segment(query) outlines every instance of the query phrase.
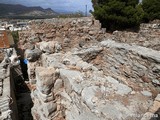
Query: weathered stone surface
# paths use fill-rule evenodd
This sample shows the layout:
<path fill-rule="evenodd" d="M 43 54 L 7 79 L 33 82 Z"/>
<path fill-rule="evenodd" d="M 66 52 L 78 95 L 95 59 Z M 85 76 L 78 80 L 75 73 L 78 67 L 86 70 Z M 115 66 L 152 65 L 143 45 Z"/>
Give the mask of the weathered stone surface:
<path fill-rule="evenodd" d="M 28 71 L 28 76 L 30 83 L 31 84 L 35 84 L 36 82 L 36 78 L 35 71 L 36 67 L 40 66 L 39 65 L 38 62 L 28 62 L 27 66 L 28 68 L 27 73 Z"/>
<path fill-rule="evenodd" d="M 39 43 L 38 42 L 40 50 L 43 52 L 50 53 L 54 53 L 55 51 L 55 42 L 53 41 L 47 42 L 43 41 Z"/>
<path fill-rule="evenodd" d="M 36 78 L 37 82 L 36 83 L 37 89 L 38 89 L 44 94 L 49 94 L 51 92 L 51 88 L 52 88 L 55 82 L 58 77 L 58 74 L 54 68 L 49 68 L 37 67 L 35 71 L 36 71 Z"/>
<path fill-rule="evenodd" d="M 156 98 L 155 99 L 155 100 L 160 102 L 160 94 L 158 94 Z"/>
<path fill-rule="evenodd" d="M 43 104 L 43 108 L 44 114 L 46 117 L 49 117 L 50 114 L 56 111 L 57 107 L 57 104 L 52 102 L 53 101 Z"/>
<path fill-rule="evenodd" d="M 60 69 L 60 75 L 61 77 L 64 81 L 64 85 L 67 92 L 70 93 L 72 92 L 72 89 L 78 93 L 79 95 L 81 93 L 82 89 L 82 88 L 81 84 L 79 84 L 82 80 L 83 82 L 83 75 L 78 71 L 72 70 Z"/>
<path fill-rule="evenodd" d="M 63 88 L 64 85 L 63 80 L 59 79 L 57 79 L 54 85 L 54 91 L 53 89 L 54 93 L 60 92 L 58 91 Z"/>
<path fill-rule="evenodd" d="M 47 95 L 42 93 L 40 90 L 36 89 L 34 90 L 33 91 L 31 95 L 31 96 L 33 100 L 33 101 L 38 100 L 42 102 L 43 103 L 44 102 L 45 103 L 46 102 L 53 101 L 55 98 L 52 93 L 51 93 Z"/>
<path fill-rule="evenodd" d="M 13 72 L 13 68 L 15 71 L 15 69 L 19 67 L 20 66 L 16 66 L 16 67 L 12 65 L 11 60 L 10 62 L 9 57 L 13 56 L 17 57 L 17 53 L 16 55 L 15 50 L 14 48 L 10 48 L 8 49 L 4 49 L 3 52 L 4 58 L 2 62 L 0 64 L 0 120 L 7 120 L 18 119 L 14 116 L 16 116 L 17 110 L 15 106 L 13 105 L 16 105 L 16 102 L 14 98 L 11 97 L 14 96 L 14 92 L 13 88 L 14 86 L 12 85 L 13 79 L 13 77 L 18 77 L 16 76 L 21 75 L 21 71 L 19 72 L 20 71 L 16 71 L 20 73 L 18 74 L 14 74 L 14 76 L 12 76 Z M 14 101 L 14 104 L 13 102 L 11 106 L 11 102 L 13 101 Z"/>
<path fill-rule="evenodd" d="M 58 52 L 61 50 L 61 45 L 56 41 L 51 41 L 47 42 L 43 41 L 37 44 L 42 52 L 51 53 L 49 54 L 53 53 Z"/>
<path fill-rule="evenodd" d="M 27 49 L 25 52 L 25 58 L 32 62 L 33 62 L 39 59 L 41 54 L 41 50 L 40 50 L 36 48 L 37 49 L 31 50 Z"/>
<path fill-rule="evenodd" d="M 105 29 L 101 29 L 101 24 L 96 20 L 92 18 L 74 18 L 72 19 L 55 19 L 39 20 L 32 21 L 31 28 L 33 33 L 25 33 L 21 32 L 20 38 L 25 41 L 21 47 L 22 48 L 28 43 L 30 38 L 36 34 L 37 36 L 42 42 L 36 44 L 35 48 L 40 48 L 43 52 L 39 60 L 41 64 L 39 65 L 43 68 L 42 72 L 37 67 L 36 82 L 36 86 L 32 93 L 32 98 L 34 102 L 34 106 L 31 110 L 35 120 L 41 120 L 60 119 L 60 118 L 68 120 L 122 120 L 120 119 L 129 120 L 145 120 L 145 116 L 152 116 L 159 108 L 159 102 L 157 94 L 160 92 L 159 85 L 160 78 L 159 69 L 160 60 L 159 43 L 159 29 L 155 25 L 147 26 L 143 24 L 138 33 L 123 31 L 116 31 L 112 33 L 105 33 Z M 55 78 L 55 70 L 49 70 L 52 68 L 59 69 L 59 77 Z M 34 65 L 29 68 L 34 75 L 35 72 Z"/>
<path fill-rule="evenodd" d="M 65 65 L 62 63 L 61 62 L 63 58 L 62 59 L 63 55 L 62 53 L 56 53 L 54 54 L 49 54 L 51 55 L 46 54 L 42 54 L 42 64 L 44 67 L 48 67 L 61 68 L 65 68 Z"/>
<path fill-rule="evenodd" d="M 110 40 L 106 40 L 108 41 L 102 41 L 101 44 L 102 46 L 107 47 L 113 47 L 121 49 L 125 49 L 129 51 L 132 51 L 148 59 L 150 59 L 154 60 L 159 63 L 160 63 L 160 52 L 158 51 L 143 47 L 139 46 L 133 45 L 132 46 L 124 43 L 115 43 L 117 42 Z"/>
<path fill-rule="evenodd" d="M 151 97 L 152 95 L 152 93 L 148 91 L 141 91 L 142 94 L 146 96 Z"/>
<path fill-rule="evenodd" d="M 73 54 L 80 56 L 84 61 L 92 61 L 89 59 L 94 59 L 97 55 L 98 54 L 104 49 L 101 47 L 96 47 L 98 46 L 94 47 L 82 50 L 83 51 L 77 51 Z"/>

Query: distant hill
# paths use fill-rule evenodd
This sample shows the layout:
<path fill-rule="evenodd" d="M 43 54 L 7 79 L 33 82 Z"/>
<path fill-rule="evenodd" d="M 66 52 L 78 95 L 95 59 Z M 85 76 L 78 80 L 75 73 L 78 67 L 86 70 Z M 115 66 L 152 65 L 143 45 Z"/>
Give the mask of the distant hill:
<path fill-rule="evenodd" d="M 44 8 L 38 6 L 34 7 L 27 7 L 19 4 L 15 5 L 9 4 L 4 4 L 0 3 L 0 15 L 1 19 L 3 16 L 4 18 L 7 17 L 12 17 L 10 18 L 15 17 L 35 17 L 33 18 L 40 17 L 48 17 L 46 16 L 51 17 L 55 16 L 59 13 L 57 13 L 50 8 L 46 9 L 42 9 Z"/>

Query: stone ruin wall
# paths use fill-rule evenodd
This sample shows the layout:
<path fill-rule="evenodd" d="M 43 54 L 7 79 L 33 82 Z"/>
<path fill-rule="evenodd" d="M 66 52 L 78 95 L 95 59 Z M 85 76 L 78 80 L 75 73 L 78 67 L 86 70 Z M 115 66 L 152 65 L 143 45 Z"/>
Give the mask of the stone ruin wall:
<path fill-rule="evenodd" d="M 14 79 L 20 75 L 14 70 L 17 69 L 21 70 L 19 65 L 13 67 L 13 65 L 9 60 L 11 56 L 17 56 L 16 52 L 14 48 L 9 48 L 7 49 L 0 49 L 0 120 L 18 120 L 18 112 L 16 99 L 15 94 L 15 83 Z"/>
<path fill-rule="evenodd" d="M 139 33 L 124 32 L 116 31 L 113 34 L 105 33 L 105 29 L 101 29 L 100 23 L 92 18 L 78 18 L 74 19 L 56 19 L 32 21 L 31 28 L 29 31 L 23 31 L 19 33 L 20 37 L 19 48 L 23 51 L 25 51 L 25 57 L 29 60 L 28 67 L 28 71 L 32 94 L 31 94 L 34 105 L 32 109 L 32 113 L 34 120 L 99 120 L 115 119 L 116 120 L 148 120 L 154 117 L 158 119 L 158 111 L 160 107 L 160 57 L 159 46 L 157 48 L 155 42 L 159 44 L 159 39 L 158 35 L 160 34 L 159 28 L 146 28 L 146 31 L 151 31 L 149 34 L 141 29 Z M 143 36 L 150 46 L 141 43 L 143 42 L 136 40 L 141 40 L 143 31 L 146 35 Z"/>
<path fill-rule="evenodd" d="M 128 43 L 131 44 L 135 44 L 149 48 L 151 48 L 155 50 L 160 51 L 160 36 L 159 38 L 160 34 L 160 21 L 158 20 L 156 21 L 148 24 L 146 23 L 142 23 L 140 26 L 140 30 L 137 32 L 120 31 L 114 31 L 113 34 L 112 39 L 116 40 L 115 41 Z"/>
<path fill-rule="evenodd" d="M 60 43 L 61 44 L 64 51 L 70 48 L 76 47 L 79 46 L 84 46 L 86 42 L 94 42 L 103 38 L 104 38 L 105 29 L 101 28 L 101 25 L 98 20 L 96 20 L 93 18 L 89 18 L 85 17 L 87 18 L 65 18 L 67 19 L 60 18 L 50 19 L 40 20 L 36 20 L 31 22 L 31 29 L 32 30 L 19 32 L 20 39 L 19 46 L 20 48 L 25 49 L 29 48 L 30 49 L 34 48 L 34 44 L 38 42 L 45 41 L 56 41 Z"/>

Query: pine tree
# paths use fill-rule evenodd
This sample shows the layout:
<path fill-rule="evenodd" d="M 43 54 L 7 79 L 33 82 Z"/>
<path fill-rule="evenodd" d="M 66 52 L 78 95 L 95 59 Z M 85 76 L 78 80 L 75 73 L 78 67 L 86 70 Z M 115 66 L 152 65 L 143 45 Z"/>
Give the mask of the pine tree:
<path fill-rule="evenodd" d="M 139 0 L 92 0 L 93 5 L 94 9 L 93 14 L 97 20 L 98 18 L 102 24 L 102 27 L 108 28 L 106 29 L 110 31 L 119 30 L 123 30 L 129 28 L 135 28 L 139 27 L 140 24 L 143 18 L 144 14 L 143 10 L 140 4 L 138 4 L 139 2 Z"/>
<path fill-rule="evenodd" d="M 154 20 L 155 19 L 160 19 L 160 0 L 143 0 L 142 2 L 142 6 L 145 13 L 145 17 L 143 18 L 145 18 L 145 22 Z"/>

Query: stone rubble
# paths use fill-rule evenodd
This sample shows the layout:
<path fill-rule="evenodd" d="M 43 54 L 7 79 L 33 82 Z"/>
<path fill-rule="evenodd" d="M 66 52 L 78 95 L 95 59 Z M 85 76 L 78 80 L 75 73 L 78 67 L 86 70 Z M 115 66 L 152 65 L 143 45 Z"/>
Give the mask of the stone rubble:
<path fill-rule="evenodd" d="M 31 51 L 37 49 L 41 52 L 37 58 L 33 61 L 29 58 L 28 69 L 29 78 L 32 88 L 32 94 L 31 94 L 34 105 L 32 109 L 32 114 L 35 120 L 111 120 L 148 120 L 153 117 L 158 120 L 160 115 L 158 111 L 160 108 L 159 98 L 160 86 L 160 64 L 159 39 L 160 29 L 156 27 L 157 23 L 151 28 L 144 24 L 142 24 L 139 33 L 115 31 L 113 34 L 105 33 L 105 29 L 102 29 L 100 23 L 92 18 L 80 18 L 70 19 L 58 19 L 38 20 L 32 21 L 31 27 L 31 31 L 24 31 L 19 33 L 20 39 L 19 47 L 22 51 L 28 49 Z M 27 43 L 34 43 L 33 49 L 25 48 Z M 149 43 L 147 45 L 138 40 L 143 40 Z M 31 37 L 35 39 L 30 40 Z"/>

